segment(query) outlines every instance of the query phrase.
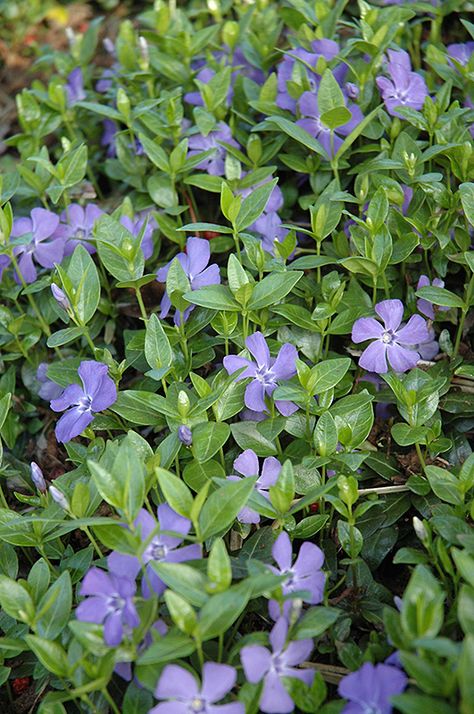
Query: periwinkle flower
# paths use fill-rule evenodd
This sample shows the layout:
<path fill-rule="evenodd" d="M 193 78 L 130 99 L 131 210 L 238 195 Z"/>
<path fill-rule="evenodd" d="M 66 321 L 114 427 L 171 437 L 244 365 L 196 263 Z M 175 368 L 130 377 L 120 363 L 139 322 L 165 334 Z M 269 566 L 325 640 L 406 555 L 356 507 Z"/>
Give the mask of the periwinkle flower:
<path fill-rule="evenodd" d="M 165 266 L 157 271 L 157 282 L 166 282 L 168 272 L 173 261 L 177 259 L 180 263 L 190 283 L 191 290 L 196 290 L 202 287 L 220 283 L 220 275 L 219 266 L 215 264 L 208 265 L 210 258 L 210 246 L 207 240 L 195 237 L 191 237 L 187 239 L 186 248 L 186 253 L 180 253 L 171 261 Z M 161 303 L 161 310 L 160 317 L 164 318 L 168 315 L 171 308 L 171 302 L 166 292 L 164 293 Z M 186 321 L 194 306 L 190 305 L 183 313 L 176 311 L 174 319 L 175 323 L 179 325 L 182 319 Z"/>
<path fill-rule="evenodd" d="M 344 140 L 338 135 L 347 136 L 362 122 L 363 117 L 362 113 L 358 105 L 349 103 L 347 107 L 351 114 L 351 119 L 343 125 L 338 127 L 333 132 L 321 121 L 321 113 L 318 106 L 318 99 L 316 94 L 311 92 L 304 92 L 300 98 L 298 103 L 301 114 L 303 118 L 299 119 L 296 123 L 318 140 L 329 158 L 335 155 L 342 144 Z"/>
<path fill-rule="evenodd" d="M 61 263 L 64 255 L 64 236 L 59 226 L 59 217 L 50 211 L 42 208 L 34 208 L 31 212 L 30 217 L 19 218 L 14 221 L 11 233 L 11 238 L 23 238 L 25 242 L 14 246 L 13 252 L 17 260 L 20 273 L 26 283 L 34 283 L 37 277 L 36 263 L 45 268 L 53 268 L 55 264 Z M 22 280 L 15 272 L 15 279 L 19 284 Z"/>
<path fill-rule="evenodd" d="M 39 492 L 46 493 L 47 487 L 42 470 L 41 469 L 36 462 L 31 462 L 30 466 L 31 478 L 33 483 Z"/>
<path fill-rule="evenodd" d="M 66 243 L 65 248 L 65 256 L 71 255 L 79 244 L 83 245 L 90 254 L 97 252 L 95 246 L 91 241 L 93 238 L 93 231 L 95 223 L 105 212 L 96 205 L 90 202 L 84 207 L 76 203 L 70 205 L 61 215 L 61 220 L 65 228 Z"/>
<path fill-rule="evenodd" d="M 178 438 L 182 444 L 188 447 L 192 445 L 192 430 L 188 426 L 184 425 L 180 425 L 178 428 Z"/>
<path fill-rule="evenodd" d="M 8 255 L 4 254 L 0 254 L 0 283 L 1 283 L 5 269 L 10 265 L 11 261 L 10 257 Z"/>
<path fill-rule="evenodd" d="M 380 76 L 375 79 L 388 113 L 392 116 L 404 118 L 395 110 L 399 107 L 407 107 L 419 110 L 423 107 L 424 101 L 428 94 L 428 89 L 424 79 L 419 73 L 412 71 L 409 54 L 405 51 L 387 50 L 388 58 L 387 69 L 390 79 Z"/>
<path fill-rule="evenodd" d="M 282 532 L 276 540 L 272 548 L 272 555 L 278 566 L 268 566 L 277 575 L 281 575 L 287 577 L 281 585 L 283 596 L 295 592 L 306 591 L 306 595 L 300 594 L 304 602 L 313 605 L 319 604 L 323 599 L 326 577 L 321 569 L 324 561 L 324 553 L 317 545 L 306 541 L 301 545 L 296 561 L 292 565 L 292 545 L 287 532 Z M 280 608 L 276 600 L 269 600 L 269 615 L 275 620 L 281 616 Z M 283 607 L 283 615 L 287 616 L 291 608 L 291 600 L 286 600 Z"/>
<path fill-rule="evenodd" d="M 405 372 L 415 366 L 420 357 L 419 353 L 409 347 L 429 341 L 430 337 L 425 320 L 419 315 L 412 315 L 405 326 L 400 327 L 404 310 L 403 303 L 397 299 L 389 299 L 375 305 L 376 314 L 383 320 L 384 326 L 374 318 L 360 318 L 354 322 L 352 333 L 352 342 L 359 343 L 368 340 L 374 340 L 364 351 L 359 360 L 359 366 L 368 371 L 379 374 L 386 373 L 388 369 L 387 361 L 396 372 Z"/>
<path fill-rule="evenodd" d="M 439 344 L 436 339 L 435 333 L 433 328 L 429 326 L 428 331 L 428 338 L 424 343 L 419 343 L 411 348 L 416 350 L 419 354 L 422 360 L 431 361 L 439 352 Z"/>
<path fill-rule="evenodd" d="M 141 215 L 137 215 L 132 220 L 129 216 L 123 215 L 120 220 L 120 223 L 136 238 L 138 237 L 144 226 L 146 220 L 146 226 L 142 238 L 141 247 L 145 260 L 147 260 L 152 256 L 154 248 L 153 240 L 152 236 L 157 227 L 157 223 L 153 216 Z"/>
<path fill-rule="evenodd" d="M 142 562 L 146 567 L 146 575 L 142 582 L 142 591 L 145 598 L 149 598 L 152 591 L 160 596 L 167 587 L 150 564 L 154 562 L 170 562 L 174 563 L 200 559 L 202 554 L 200 545 L 192 544 L 180 547 L 191 528 L 191 521 L 175 512 L 168 504 L 162 504 L 157 508 L 158 523 L 148 511 L 141 509 L 135 521 L 135 527 L 139 529 L 142 540 L 148 543 L 140 559 L 126 555 L 120 555 L 122 566 L 132 577 L 136 577 L 140 569 Z"/>
<path fill-rule="evenodd" d="M 138 626 L 140 622 L 133 600 L 136 590 L 135 580 L 127 576 L 127 572 L 123 569 L 121 558 L 116 558 L 118 554 L 112 553 L 107 557 L 108 573 L 96 567 L 91 568 L 84 577 L 79 593 L 87 598 L 78 605 L 76 612 L 76 616 L 79 620 L 104 625 L 104 642 L 111 647 L 117 647 L 121 642 L 125 631 Z"/>
<path fill-rule="evenodd" d="M 162 672 L 155 691 L 156 699 L 166 700 L 150 710 L 149 714 L 245 714 L 244 704 L 237 702 L 220 705 L 215 704 L 229 693 L 235 684 L 237 676 L 235 668 L 225 664 L 206 662 L 203 666 L 201 687 L 199 687 L 195 677 L 187 669 L 175 664 L 166 665 Z"/>
<path fill-rule="evenodd" d="M 287 83 L 293 80 L 295 71 L 297 67 L 306 74 L 307 79 L 312 91 L 316 91 L 322 76 L 315 70 L 322 57 L 328 62 L 335 58 L 339 51 L 339 46 L 334 40 L 322 39 L 311 42 L 311 51 L 299 47 L 288 51 L 278 66 L 277 71 L 277 94 L 276 103 L 278 107 L 296 112 L 297 101 L 289 92 Z M 347 72 L 347 67 L 342 64 L 333 69 L 333 73 L 338 82 L 342 82 Z"/>
<path fill-rule="evenodd" d="M 434 320 L 437 311 L 446 311 L 450 309 L 445 306 L 435 306 L 434 304 L 423 298 L 417 298 L 417 310 L 430 319 Z M 444 288 L 445 282 L 438 278 L 434 278 L 431 282 L 427 275 L 421 275 L 418 281 L 416 288 L 418 290 L 423 287 L 427 287 L 431 285 L 437 287 Z"/>
<path fill-rule="evenodd" d="M 68 106 L 72 106 L 79 101 L 86 100 L 86 94 L 84 88 L 83 75 L 81 67 L 77 67 L 68 75 L 65 87 L 67 102 Z"/>
<path fill-rule="evenodd" d="M 117 400 L 117 390 L 114 382 L 108 375 L 107 365 L 93 360 L 82 361 L 77 371 L 83 385 L 73 384 L 67 386 L 59 397 L 52 399 L 50 405 L 52 410 L 58 412 L 65 411 L 64 415 L 58 421 L 55 431 L 57 440 L 64 443 L 81 434 L 88 425 L 93 421 L 95 413 L 103 411 L 112 405 Z"/>
<path fill-rule="evenodd" d="M 229 126 L 222 121 L 217 124 L 216 128 L 211 131 L 206 135 L 202 134 L 194 134 L 189 137 L 188 148 L 189 146 L 188 158 L 212 149 L 213 151 L 208 157 L 203 159 L 196 167 L 206 171 L 211 175 L 223 176 L 225 172 L 225 159 L 227 151 L 225 147 L 219 142 L 223 142 L 236 148 L 240 148 L 238 142 L 233 138 L 231 130 Z"/>
<path fill-rule="evenodd" d="M 256 412 L 263 412 L 267 411 L 265 396 L 271 396 L 278 385 L 278 381 L 291 379 L 296 373 L 296 365 L 297 351 L 295 347 L 289 343 L 285 343 L 281 348 L 276 358 L 272 358 L 265 338 L 260 331 L 248 336 L 245 342 L 246 347 L 254 358 L 255 362 L 236 355 L 229 355 L 224 357 L 223 364 L 229 375 L 244 367 L 246 368 L 241 374 L 237 376 L 236 381 L 252 377 L 251 383 L 247 385 L 244 398 L 245 404 L 248 408 Z M 289 416 L 299 409 L 294 403 L 288 401 L 276 400 L 275 405 L 280 413 L 285 416 Z"/>
<path fill-rule="evenodd" d="M 288 714 L 294 710 L 295 705 L 281 680 L 284 677 L 296 678 L 304 682 L 307 686 L 311 686 L 315 673 L 308 669 L 297 669 L 296 665 L 301 664 L 309 657 L 313 648 L 312 640 L 308 639 L 291 642 L 285 646 L 288 630 L 288 623 L 284 617 L 278 619 L 270 633 L 269 637 L 273 652 L 260 645 L 251 645 L 245 646 L 239 651 L 246 679 L 252 683 L 259 683 L 263 678 L 263 689 L 259 704 L 260 711 L 266 714 Z"/>
<path fill-rule="evenodd" d="M 466 66 L 469 62 L 474 52 L 474 41 L 469 41 L 465 43 L 454 43 L 447 46 L 447 51 L 448 55 L 462 66 Z"/>
<path fill-rule="evenodd" d="M 38 391 L 38 395 L 43 399 L 49 401 L 58 397 L 63 392 L 63 388 L 47 377 L 48 363 L 43 362 L 37 367 L 36 378 L 41 385 Z"/>
<path fill-rule="evenodd" d="M 70 505 L 66 497 L 60 489 L 53 485 L 49 486 L 49 492 L 54 502 L 59 505 L 62 509 L 67 511 L 70 509 Z"/>
<path fill-rule="evenodd" d="M 233 461 L 233 467 L 237 473 L 244 477 L 249 477 L 258 476 L 255 486 L 255 490 L 267 499 L 269 496 L 269 488 L 276 484 L 281 470 L 281 463 L 274 457 L 268 457 L 264 460 L 261 471 L 259 464 L 258 457 L 252 449 L 246 449 Z M 247 506 L 245 506 L 238 514 L 237 519 L 242 523 L 246 523 L 255 524 L 260 522 L 260 514 Z M 239 481 L 241 477 L 233 474 L 228 476 L 228 480 Z"/>
<path fill-rule="evenodd" d="M 65 310 L 69 310 L 71 306 L 69 301 L 65 293 L 56 283 L 52 283 L 50 287 L 51 287 L 51 292 L 54 298 L 59 305 Z"/>
<path fill-rule="evenodd" d="M 391 702 L 391 697 L 402 693 L 406 688 L 408 680 L 405 674 L 397 667 L 384 664 L 373 665 L 369 662 L 365 662 L 360 669 L 344 677 L 339 683 L 338 694 L 348 701 L 341 714 L 391 714 L 393 710 Z"/>
<path fill-rule="evenodd" d="M 103 120 L 103 132 L 100 143 L 102 146 L 106 148 L 106 155 L 108 158 L 112 158 L 116 157 L 116 145 L 115 143 L 118 130 L 116 123 L 112 120 L 107 118 Z"/>

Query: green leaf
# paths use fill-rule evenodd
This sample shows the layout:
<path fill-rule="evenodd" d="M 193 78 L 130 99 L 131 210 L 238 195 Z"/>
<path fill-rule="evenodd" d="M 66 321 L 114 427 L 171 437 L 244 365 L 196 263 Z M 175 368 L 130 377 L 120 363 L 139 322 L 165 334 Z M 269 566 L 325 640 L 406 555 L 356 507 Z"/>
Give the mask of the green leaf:
<path fill-rule="evenodd" d="M 35 609 L 32 599 L 25 587 L 18 582 L 0 574 L 0 605 L 7 615 L 22 622 L 31 623 L 33 620 Z"/>
<path fill-rule="evenodd" d="M 73 327 L 60 330 L 54 333 L 48 338 L 47 342 L 47 346 L 52 348 L 61 346 L 69 343 L 76 340 L 84 334 L 84 329 L 81 327 Z"/>
<path fill-rule="evenodd" d="M 436 496 L 441 500 L 454 505 L 462 505 L 464 501 L 461 491 L 461 482 L 455 476 L 445 469 L 435 466 L 430 465 L 425 467 L 425 472 L 431 487 Z"/>
<path fill-rule="evenodd" d="M 47 639 L 56 639 L 66 627 L 70 616 L 72 605 L 72 588 L 69 572 L 65 571 L 51 586 L 44 595 L 38 604 L 37 610 L 36 631 L 38 635 Z"/>
<path fill-rule="evenodd" d="M 300 271 L 290 271 L 292 272 L 274 273 L 267 276 L 261 281 L 255 285 L 248 307 L 251 310 L 259 310 L 270 305 L 272 305 L 286 297 L 304 274 Z"/>
<path fill-rule="evenodd" d="M 248 449 L 252 449 L 257 455 L 262 457 L 275 455 L 277 451 L 276 447 L 272 441 L 264 436 L 259 430 L 257 422 L 246 421 L 232 424 L 231 425 L 231 431 L 234 439 L 242 450 Z"/>
<path fill-rule="evenodd" d="M 200 513 L 199 518 L 201 540 L 204 541 L 214 535 L 223 535 L 233 523 L 238 513 L 245 505 L 253 490 L 256 481 L 256 477 L 244 478 L 238 481 L 230 482 L 214 491 L 208 498 L 204 504 Z"/>
<path fill-rule="evenodd" d="M 41 637 L 29 634 L 24 637 L 30 648 L 44 667 L 57 676 L 64 678 L 68 676 L 69 672 L 69 666 L 66 653 L 64 649 L 60 644 Z"/>
<path fill-rule="evenodd" d="M 230 434 L 230 429 L 229 425 L 225 423 L 206 422 L 197 425 L 193 430 L 193 441 L 192 448 L 193 454 L 199 463 L 203 463 L 211 459 L 217 451 L 223 447 L 227 440 Z"/>
<path fill-rule="evenodd" d="M 200 613 L 198 623 L 198 629 L 199 637 L 204 641 L 211 639 L 224 632 L 235 622 L 244 610 L 250 597 L 250 589 L 245 582 L 226 591 L 212 596 L 204 606 Z"/>
<path fill-rule="evenodd" d="M 196 647 L 194 640 L 187 635 L 178 631 L 172 630 L 163 637 L 146 649 L 144 653 L 137 660 L 138 665 L 145 665 L 150 664 L 155 665 L 178 659 L 189 656 L 195 651 Z"/>
<path fill-rule="evenodd" d="M 472 226 L 474 226 L 474 183 L 462 183 L 459 187 L 459 192 L 461 199 L 462 206 L 467 219 Z"/>
<path fill-rule="evenodd" d="M 167 503 L 171 506 L 171 508 L 184 517 L 189 518 L 193 502 L 192 494 L 184 482 L 179 478 L 170 472 L 158 467 L 156 470 L 157 477 L 162 491 Z"/>
<path fill-rule="evenodd" d="M 322 75 L 318 90 L 317 100 L 318 104 L 318 108 L 321 115 L 330 111 L 341 107 L 345 107 L 345 102 L 343 93 L 330 68 L 326 68 Z"/>
<path fill-rule="evenodd" d="M 197 607 L 202 607 L 208 600 L 208 596 L 206 593 L 206 586 L 207 582 L 205 576 L 196 568 L 194 568 L 186 563 L 177 563 L 162 561 L 151 561 L 151 566 L 167 586 L 185 598 L 188 602 Z"/>
<path fill-rule="evenodd" d="M 86 324 L 91 320 L 95 313 L 99 304 L 100 298 L 100 282 L 98 272 L 93 259 L 83 245 L 79 244 L 75 249 L 66 272 L 74 289 L 73 295 L 67 291 L 72 305 L 81 323 Z"/>
<path fill-rule="evenodd" d="M 165 398 L 152 392 L 131 390 L 119 392 L 117 400 L 111 407 L 111 411 L 113 411 L 132 423 L 145 426 L 150 425 L 155 425 L 162 422 L 164 417 L 178 418 L 178 414 L 171 410 Z"/>
<path fill-rule="evenodd" d="M 197 290 L 185 292 L 183 297 L 190 303 L 215 310 L 230 311 L 241 312 L 241 305 L 235 300 L 231 292 L 227 286 L 219 285 L 211 285 L 205 286 Z"/>
<path fill-rule="evenodd" d="M 243 201 L 236 219 L 235 227 L 238 231 L 242 231 L 253 223 L 264 211 L 272 192 L 279 179 L 274 179 L 257 188 L 246 198 Z"/>
<path fill-rule="evenodd" d="M 327 360 L 316 365 L 311 371 L 307 386 L 308 391 L 313 395 L 320 394 L 338 385 L 350 367 L 351 362 L 350 358 L 334 358 L 336 359 Z"/>
<path fill-rule="evenodd" d="M 145 344 L 145 357 L 151 369 L 156 370 L 167 369 L 172 365 L 173 359 L 173 352 L 169 340 L 165 333 L 160 320 L 154 312 L 150 317 L 146 327 Z"/>
<path fill-rule="evenodd" d="M 436 305 L 463 309 L 465 307 L 463 299 L 454 293 L 444 288 L 432 286 L 425 286 L 416 291 L 416 296 L 424 299 Z"/>
<path fill-rule="evenodd" d="M 336 608 L 320 606 L 310 608 L 301 618 L 296 625 L 294 632 L 294 639 L 299 640 L 308 639 L 318 637 L 331 628 L 341 615 L 342 611 Z"/>

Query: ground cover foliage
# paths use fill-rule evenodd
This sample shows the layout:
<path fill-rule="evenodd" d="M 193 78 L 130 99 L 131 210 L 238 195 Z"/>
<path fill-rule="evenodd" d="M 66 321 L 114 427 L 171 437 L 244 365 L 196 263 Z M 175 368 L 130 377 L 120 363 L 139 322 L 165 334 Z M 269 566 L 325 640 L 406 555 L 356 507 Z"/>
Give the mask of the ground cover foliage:
<path fill-rule="evenodd" d="M 101 17 L 68 34 L 69 50 L 41 51 L 35 66 L 41 76 L 17 94 L 18 127 L 6 140 L 0 179 L 0 476 L 0 671 L 2 711 L 237 714 L 303 712 L 362 714 L 474 713 L 474 457 L 469 443 L 474 417 L 474 375 L 471 334 L 474 293 L 474 30 L 467 2 L 308 2 L 304 0 L 168 3 L 159 1 L 119 25 L 116 37 L 104 35 Z"/>

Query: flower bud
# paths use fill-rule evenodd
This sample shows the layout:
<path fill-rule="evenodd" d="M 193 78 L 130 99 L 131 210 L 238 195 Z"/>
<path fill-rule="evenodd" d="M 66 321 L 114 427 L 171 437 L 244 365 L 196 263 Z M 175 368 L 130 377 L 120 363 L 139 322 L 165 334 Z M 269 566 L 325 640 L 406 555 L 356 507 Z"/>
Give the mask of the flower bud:
<path fill-rule="evenodd" d="M 181 425 L 178 429 L 178 437 L 181 442 L 188 447 L 192 445 L 192 432 L 189 427 L 185 425 Z"/>
<path fill-rule="evenodd" d="M 70 510 L 69 502 L 64 494 L 57 488 L 53 485 L 49 486 L 49 491 L 52 498 L 63 510 Z"/>
<path fill-rule="evenodd" d="M 344 87 L 346 93 L 349 98 L 353 100 L 356 100 L 359 96 L 360 91 L 358 86 L 355 84 L 351 82 L 347 82 Z"/>
<path fill-rule="evenodd" d="M 51 287 L 51 291 L 53 296 L 58 303 L 64 310 L 68 310 L 71 306 L 69 300 L 64 292 L 56 283 L 52 283 L 50 287 Z"/>
<path fill-rule="evenodd" d="M 104 48 L 109 54 L 114 55 L 115 55 L 115 46 L 112 40 L 108 37 L 107 37 L 103 39 L 103 43 L 102 43 Z"/>
<path fill-rule="evenodd" d="M 144 69 L 148 69 L 149 65 L 149 48 L 148 43 L 145 37 L 139 35 L 139 46 L 142 63 Z"/>
<path fill-rule="evenodd" d="M 39 492 L 45 493 L 47 489 L 46 483 L 41 469 L 35 462 L 31 462 L 30 466 L 31 476 L 33 483 Z"/>
<path fill-rule="evenodd" d="M 239 34 L 239 24 L 235 21 L 228 21 L 224 23 L 222 34 L 222 38 L 224 43 L 232 50 L 234 49 L 238 40 Z"/>
<path fill-rule="evenodd" d="M 180 415 L 183 419 L 188 415 L 190 408 L 190 403 L 188 395 L 184 390 L 180 390 L 178 394 L 177 405 L 178 411 Z"/>
<path fill-rule="evenodd" d="M 424 546 L 429 543 L 429 535 L 426 529 L 424 522 L 420 520 L 416 515 L 413 519 L 413 527 L 418 538 L 422 542 Z"/>

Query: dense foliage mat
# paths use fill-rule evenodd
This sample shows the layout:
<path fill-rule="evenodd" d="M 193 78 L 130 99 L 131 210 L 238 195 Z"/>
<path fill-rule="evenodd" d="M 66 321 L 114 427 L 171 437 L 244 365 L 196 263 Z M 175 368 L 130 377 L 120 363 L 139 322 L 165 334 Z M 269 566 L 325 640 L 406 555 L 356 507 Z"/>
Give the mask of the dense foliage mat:
<path fill-rule="evenodd" d="M 2 711 L 216 714 L 309 712 L 359 714 L 474 713 L 474 458 L 468 441 L 474 425 L 474 369 L 470 336 L 474 298 L 474 31 L 468 2 L 366 2 L 289 0 L 158 2 L 135 19 L 122 21 L 116 37 L 104 37 L 98 18 L 81 34 L 69 33 L 70 51 L 42 50 L 35 65 L 40 77 L 17 95 L 18 132 L 8 137 L 1 165 L 0 258 L 0 476 L 0 672 Z"/>

